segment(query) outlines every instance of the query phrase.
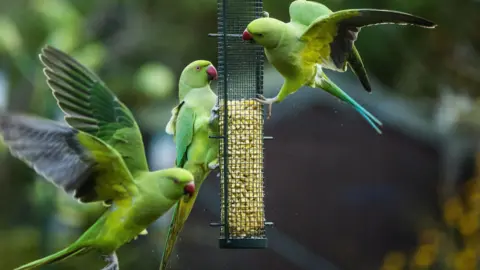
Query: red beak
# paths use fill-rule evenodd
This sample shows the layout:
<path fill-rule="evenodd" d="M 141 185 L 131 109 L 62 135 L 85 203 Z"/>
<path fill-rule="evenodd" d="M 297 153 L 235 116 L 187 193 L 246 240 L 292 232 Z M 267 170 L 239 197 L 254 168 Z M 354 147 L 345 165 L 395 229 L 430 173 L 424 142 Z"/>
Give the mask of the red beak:
<path fill-rule="evenodd" d="M 195 185 L 193 181 L 184 186 L 184 192 L 185 194 L 189 194 L 191 197 L 195 192 Z"/>
<path fill-rule="evenodd" d="M 212 65 L 210 65 L 207 69 L 208 79 L 211 80 L 217 80 L 218 78 L 218 74 L 216 68 Z"/>
<path fill-rule="evenodd" d="M 246 41 L 248 40 L 252 40 L 253 38 L 251 34 L 249 33 L 247 29 L 245 29 L 242 35 L 242 40 Z"/>

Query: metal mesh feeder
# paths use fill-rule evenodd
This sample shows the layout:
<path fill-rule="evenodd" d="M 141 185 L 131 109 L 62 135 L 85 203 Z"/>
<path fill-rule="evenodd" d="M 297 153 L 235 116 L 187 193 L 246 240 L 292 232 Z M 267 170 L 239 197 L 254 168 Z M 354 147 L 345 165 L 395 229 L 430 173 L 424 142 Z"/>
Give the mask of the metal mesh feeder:
<path fill-rule="evenodd" d="M 263 105 L 254 100 L 257 94 L 263 94 L 263 65 L 264 61 L 263 50 L 260 46 L 244 42 L 241 38 L 241 34 L 249 22 L 262 16 L 262 0 L 218 0 L 218 34 L 208 34 L 218 38 L 218 69 L 219 73 L 218 90 L 219 103 L 220 147 L 219 159 L 221 176 L 220 186 L 221 210 L 221 222 L 211 225 L 221 227 L 219 242 L 220 248 L 267 248 L 265 225 L 272 225 L 265 221 L 263 161 L 264 160 L 263 145 L 264 136 L 263 132 L 264 116 Z"/>

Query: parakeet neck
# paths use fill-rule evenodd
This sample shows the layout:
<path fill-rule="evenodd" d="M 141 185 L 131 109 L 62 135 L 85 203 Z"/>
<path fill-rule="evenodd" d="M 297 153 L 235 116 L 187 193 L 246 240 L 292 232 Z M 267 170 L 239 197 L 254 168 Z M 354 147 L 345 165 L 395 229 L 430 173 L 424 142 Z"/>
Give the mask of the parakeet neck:
<path fill-rule="evenodd" d="M 179 82 L 179 101 L 182 101 L 187 93 L 193 88 L 183 82 L 184 81 L 180 79 Z"/>
<path fill-rule="evenodd" d="M 190 85 L 186 83 L 181 79 L 179 81 L 179 101 L 180 101 L 184 100 L 186 96 L 192 94 L 190 93 L 196 89 L 199 89 L 206 92 L 203 94 L 207 95 L 207 92 L 211 92 L 213 93 L 208 83 L 203 86 L 199 87 L 197 86 L 193 87 Z M 199 93 L 200 95 L 203 93 Z"/>
<path fill-rule="evenodd" d="M 183 99 L 186 103 L 195 104 L 195 107 L 203 110 L 210 111 L 215 104 L 216 99 L 216 95 L 215 94 L 207 84 L 205 87 L 200 88 L 196 88 L 190 89 L 188 93 L 183 97 Z"/>

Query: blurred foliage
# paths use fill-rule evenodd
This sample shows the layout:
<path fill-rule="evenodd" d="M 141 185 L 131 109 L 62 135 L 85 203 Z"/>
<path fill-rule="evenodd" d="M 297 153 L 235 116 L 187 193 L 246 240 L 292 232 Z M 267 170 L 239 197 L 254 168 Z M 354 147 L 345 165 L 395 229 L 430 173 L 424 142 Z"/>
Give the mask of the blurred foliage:
<path fill-rule="evenodd" d="M 421 231 L 418 241 L 418 247 L 409 254 L 402 252 L 392 251 L 386 255 L 383 263 L 382 270 L 388 270 L 403 269 L 408 265 L 408 269 L 444 269 L 461 270 L 480 269 L 480 263 L 478 259 L 480 257 L 480 153 L 477 153 L 476 160 L 476 169 L 475 176 L 462 184 L 458 194 L 447 199 L 443 204 L 443 221 L 435 226 Z"/>
<path fill-rule="evenodd" d="M 122 0 L 83 1 L 63 0 L 0 0 L 0 72 L 7 78 L 8 110 L 33 113 L 55 119 L 59 111 L 47 86 L 37 56 L 41 47 L 48 43 L 69 53 L 98 74 L 105 82 L 134 113 L 145 134 L 162 133 L 176 98 L 176 82 L 184 66 L 195 59 L 206 59 L 216 62 L 216 39 L 206 37 L 208 33 L 216 31 L 216 0 L 155 1 L 151 0 L 126 1 Z M 410 27 L 387 25 L 363 29 L 356 43 L 370 76 L 377 79 L 397 94 L 408 98 L 437 97 L 441 88 L 449 88 L 478 97 L 480 67 L 479 63 L 480 33 L 479 1 L 349 0 L 327 0 L 322 2 L 334 10 L 353 8 L 377 8 L 394 9 L 419 15 L 435 21 L 440 26 L 434 31 Z M 0 269 L 9 269 L 57 250 L 76 238 L 104 210 L 98 205 L 80 205 L 48 183 L 36 181 L 38 177 L 21 162 L 5 154 L 4 146 L 0 143 L 0 197 L 4 203 L 0 206 Z M 385 256 L 383 269 L 424 268 L 438 262 L 456 267 L 451 269 L 471 269 L 478 246 L 478 216 L 480 210 L 474 207 L 480 196 L 478 192 L 480 180 L 476 179 L 469 186 L 468 200 L 453 198 L 445 204 L 445 222 L 461 235 L 461 245 L 455 243 L 442 226 L 420 233 L 418 249 L 407 254 L 402 251 L 393 251 Z M 136 258 L 142 257 L 142 269 L 154 269 L 158 263 L 161 235 L 152 231 L 149 236 L 133 242 L 120 251 L 122 269 L 134 269 Z M 271 16 L 286 21 L 290 0 L 265 0 L 264 7 Z M 102 263 L 98 256 L 95 260 L 76 259 L 54 266 L 48 269 L 99 269 Z M 454 256 L 441 256 L 444 246 L 452 247 Z M 153 256 L 140 256 L 153 252 Z"/>

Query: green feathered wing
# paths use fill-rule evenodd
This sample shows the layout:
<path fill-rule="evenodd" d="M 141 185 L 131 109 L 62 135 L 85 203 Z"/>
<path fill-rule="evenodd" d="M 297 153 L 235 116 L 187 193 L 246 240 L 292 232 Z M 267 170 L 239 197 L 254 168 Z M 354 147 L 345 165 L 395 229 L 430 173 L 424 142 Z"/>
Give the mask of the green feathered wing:
<path fill-rule="evenodd" d="M 194 128 L 196 115 L 193 109 L 185 105 L 185 102 L 181 102 L 176 108 L 176 115 L 173 115 L 172 119 L 172 123 L 174 127 L 174 139 L 176 146 L 176 154 L 175 165 L 178 167 L 184 168 L 187 159 L 188 149 L 192 143 L 194 134 Z M 195 178 L 195 184 L 197 189 L 194 195 L 186 202 L 184 200 L 180 200 L 175 206 L 165 245 L 160 268 L 162 270 L 166 269 L 170 257 L 179 234 L 181 231 L 192 209 L 198 194 L 199 185 L 197 183 L 204 180 L 198 181 L 198 178 L 204 176 L 191 171 Z"/>
<path fill-rule="evenodd" d="M 371 91 L 370 83 L 360 55 L 354 44 L 357 38 L 358 33 L 362 27 L 380 24 L 409 24 L 428 28 L 432 28 L 436 26 L 434 23 L 423 18 L 406 13 L 396 11 L 372 9 L 356 9 L 344 10 L 333 12 L 323 5 L 319 3 L 308 1 L 297 0 L 292 3 L 290 7 L 290 15 L 292 20 L 308 27 L 300 38 L 306 45 L 303 51 L 303 59 L 308 63 L 322 63 L 322 66 L 337 71 L 345 72 L 349 65 L 361 82 L 364 88 L 369 92 Z"/>
<path fill-rule="evenodd" d="M 27 116 L 6 114 L 0 116 L 0 132 L 12 155 L 23 161 L 46 179 L 84 203 L 88 202 L 126 200 L 138 194 L 138 188 L 131 173 L 148 170 L 141 136 L 137 125 L 131 113 L 116 97 L 95 74 L 64 53 L 48 45 L 42 51 L 40 58 L 45 67 L 44 71 L 48 82 L 60 107 L 65 113 L 68 126 L 49 120 Z M 21 266 L 15 270 L 32 269 L 87 252 L 93 248 L 79 240 L 70 246 L 54 254 Z"/>
<path fill-rule="evenodd" d="M 352 50 L 353 44 L 356 39 L 358 33 L 362 27 L 383 24 L 408 24 L 430 28 L 435 27 L 435 24 L 425 19 L 405 13 L 396 11 L 369 9 L 353 9 L 338 11 L 318 18 L 309 25 L 300 38 L 306 45 L 302 52 L 304 62 L 313 64 L 324 62 L 325 59 L 330 59 L 334 65 L 329 67 L 334 70 L 345 71 L 348 57 Z"/>
<path fill-rule="evenodd" d="M 44 72 L 47 77 L 47 82 L 52 90 L 60 108 L 64 111 L 66 122 L 74 128 L 97 137 L 118 151 L 132 174 L 148 170 L 143 141 L 139 128 L 130 110 L 121 102 L 98 76 L 68 55 L 57 49 L 47 45 L 42 51 L 40 58 L 45 67 Z"/>
<path fill-rule="evenodd" d="M 138 188 L 126 166 L 118 152 L 98 138 L 91 135 L 53 121 L 29 116 L 7 114 L 0 116 L 0 132 L 12 155 L 23 161 L 46 179 L 84 203 L 90 202 L 124 200 L 138 194 Z M 80 242 L 76 242 L 68 247 L 54 254 L 21 266 L 15 270 L 23 270 L 36 268 L 40 266 L 60 261 L 70 257 L 89 251 L 91 247 Z"/>
<path fill-rule="evenodd" d="M 208 167 L 208 163 L 216 159 L 219 150 L 210 146 L 217 141 L 208 138 L 208 131 L 210 127 L 208 123 L 209 115 L 199 115 L 193 106 L 198 105 L 182 102 L 172 111 L 172 118 L 167 126 L 167 130 L 174 126 L 174 138 L 177 150 L 176 157 L 176 166 L 183 168 L 189 171 L 194 175 L 196 190 L 193 196 L 186 200 L 181 200 L 176 204 L 163 253 L 160 270 L 165 270 L 179 234 L 184 226 L 197 198 L 201 185 L 211 171 Z M 211 101 L 213 108 L 214 100 Z"/>
<path fill-rule="evenodd" d="M 324 16 L 333 13 L 330 9 L 323 4 L 311 1 L 297 0 L 292 2 L 289 8 L 289 14 L 292 22 L 295 22 L 307 27 L 318 18 L 321 16 Z M 359 80 L 366 91 L 371 92 L 372 89 L 367 73 L 360 55 L 354 43 L 352 49 L 347 58 L 347 63 Z"/>

